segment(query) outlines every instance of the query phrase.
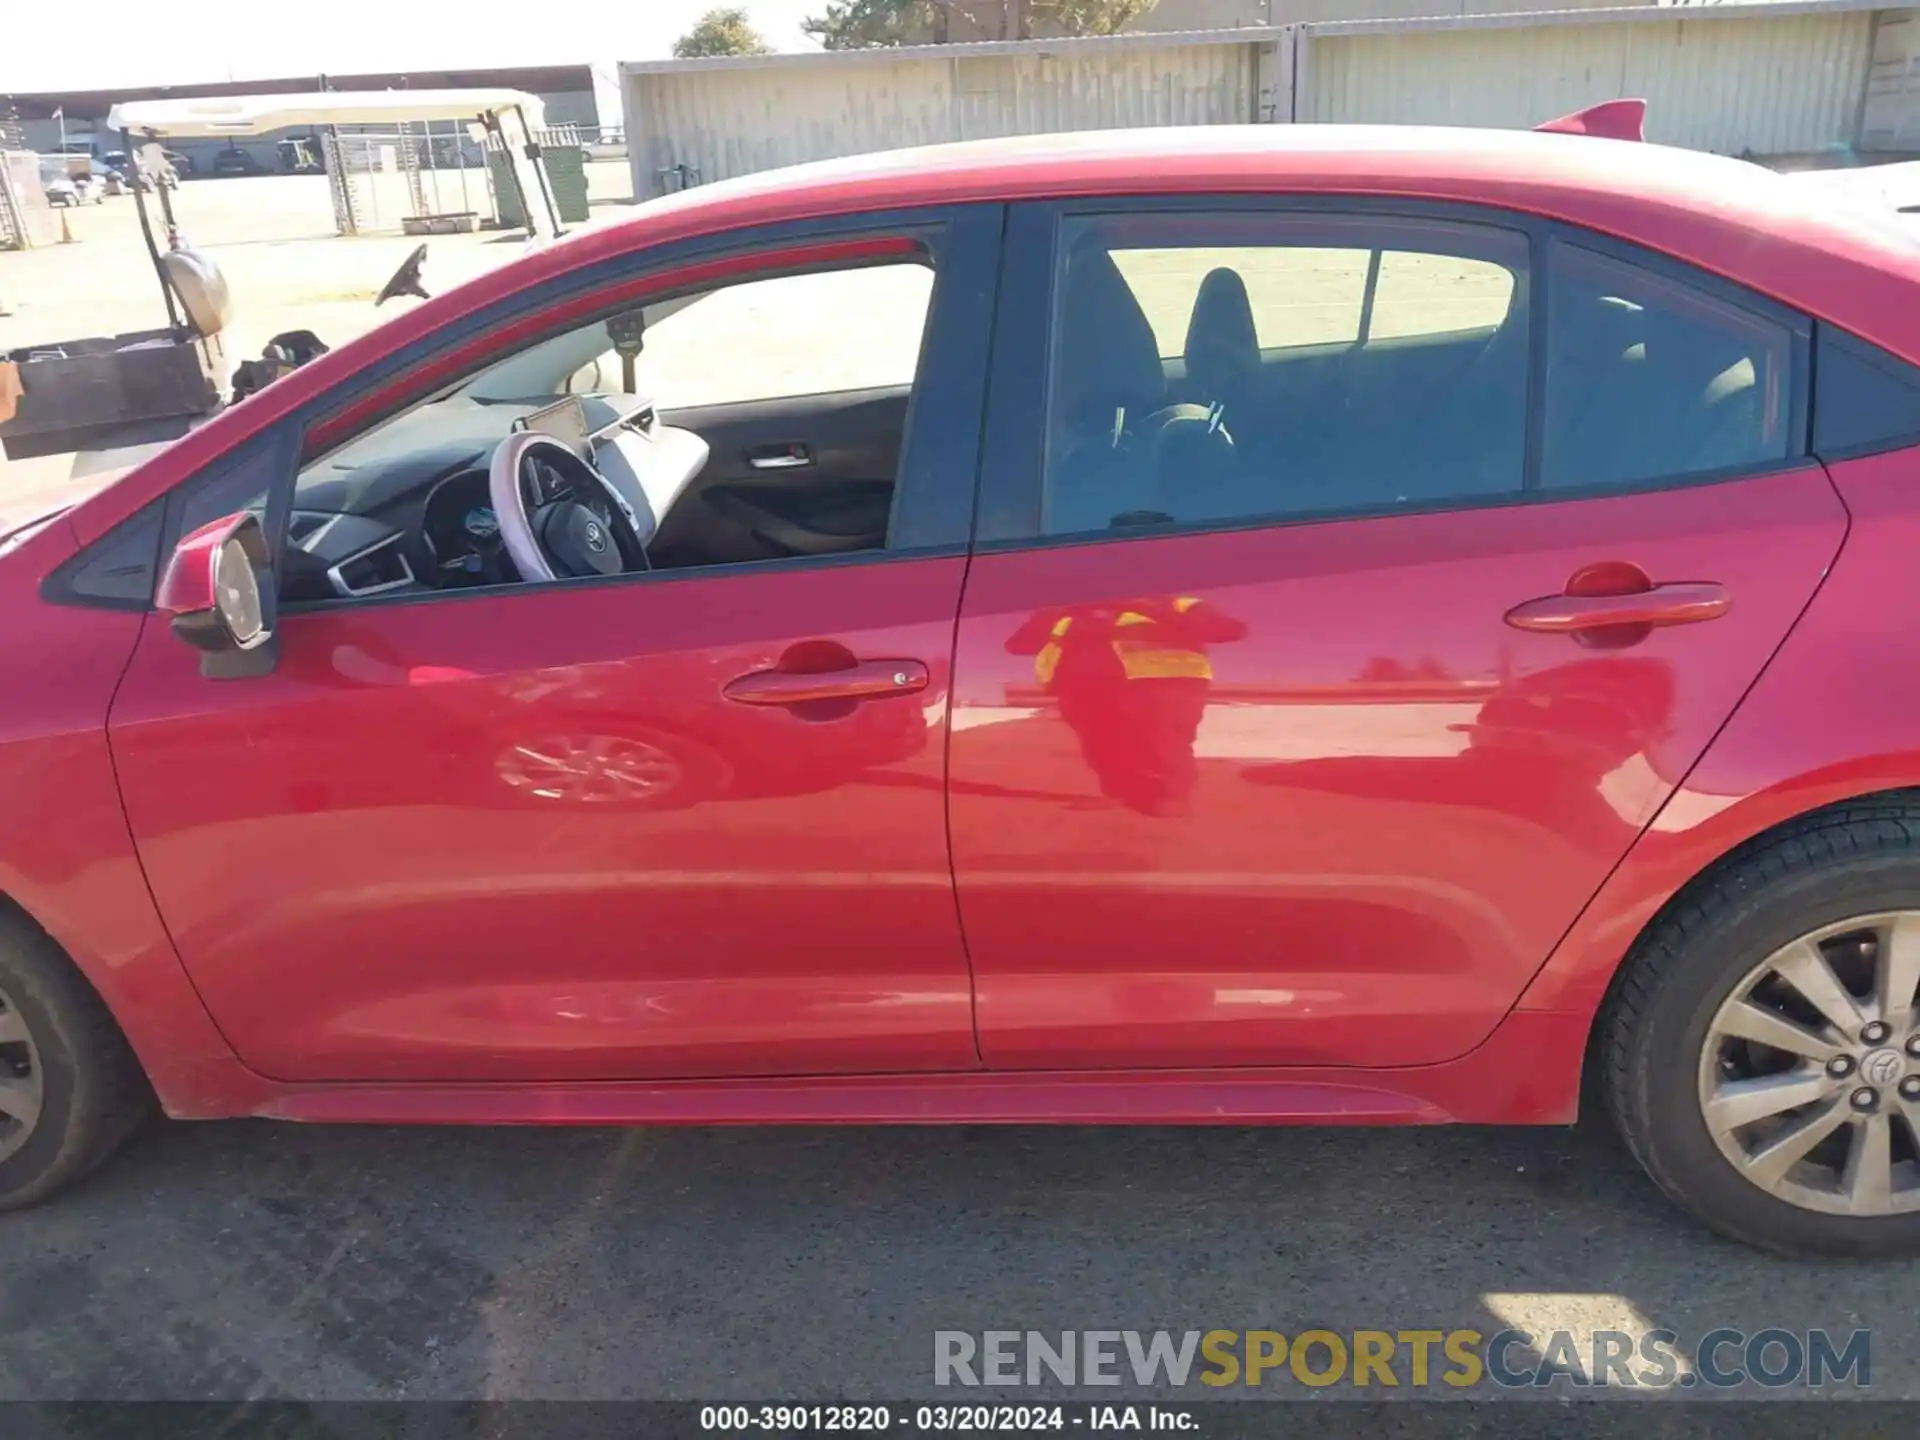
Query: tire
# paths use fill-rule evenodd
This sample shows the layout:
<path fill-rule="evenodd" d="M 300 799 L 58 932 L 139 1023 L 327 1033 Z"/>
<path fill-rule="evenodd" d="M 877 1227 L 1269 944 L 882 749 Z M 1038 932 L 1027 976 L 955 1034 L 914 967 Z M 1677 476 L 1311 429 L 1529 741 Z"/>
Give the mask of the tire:
<path fill-rule="evenodd" d="M 1597 1053 L 1609 1106 L 1626 1144 L 1662 1191 L 1714 1230 L 1779 1255 L 1881 1257 L 1920 1253 L 1920 1184 L 1909 1183 L 1920 1164 L 1920 1104 L 1903 1099 L 1901 1086 L 1920 1091 L 1920 1060 L 1906 1044 L 1917 1033 L 1915 1009 L 1889 1005 L 1890 1039 L 1873 1047 L 1855 1031 L 1844 1061 L 1749 1044 L 1741 1035 L 1748 1003 L 1790 1013 L 1828 1045 L 1847 1033 L 1783 977 L 1805 973 L 1798 958 L 1808 943 L 1846 983 L 1871 1036 L 1880 987 L 1905 988 L 1876 967 L 1895 950 L 1885 925 L 1902 923 L 1902 911 L 1920 916 L 1920 801 L 1898 797 L 1848 804 L 1809 816 L 1742 848 L 1684 890 L 1641 938 L 1621 970 L 1604 1012 Z M 1749 1083 L 1756 1078 L 1833 1087 L 1830 1097 L 1717 1134 L 1707 1118 L 1709 1091 L 1723 1121 L 1725 1087 Z M 1757 1172 L 1767 1169 L 1759 1152 L 1805 1123 L 1808 1135 L 1837 1105 L 1846 1107 L 1825 1140 L 1767 1188 L 1744 1175 L 1724 1146 L 1733 1145 Z M 1855 1179 L 1871 1169 L 1858 1155 L 1856 1132 L 1874 1132 L 1893 1163 L 1892 1199 L 1883 1209 Z M 1870 1076 L 1881 1077 L 1870 1110 L 1860 1109 Z M 1855 1213 L 1808 1208 L 1830 1202 Z M 1890 1049 L 1906 1068 L 1893 1075 Z M 1833 1172 L 1834 1200 L 1821 1187 Z M 1834 1080 L 1837 1065 L 1855 1067 Z"/>
<path fill-rule="evenodd" d="M 18 916 L 0 916 L 0 1037 L 0 1085 L 11 1085 L 9 1102 L 16 1111 L 32 1103 L 21 1098 L 37 1075 L 38 1113 L 29 1125 L 10 1112 L 0 1117 L 0 1210 L 18 1209 L 46 1200 L 85 1176 L 121 1146 L 154 1108 L 153 1094 L 134 1055 L 102 1001 L 51 938 Z"/>

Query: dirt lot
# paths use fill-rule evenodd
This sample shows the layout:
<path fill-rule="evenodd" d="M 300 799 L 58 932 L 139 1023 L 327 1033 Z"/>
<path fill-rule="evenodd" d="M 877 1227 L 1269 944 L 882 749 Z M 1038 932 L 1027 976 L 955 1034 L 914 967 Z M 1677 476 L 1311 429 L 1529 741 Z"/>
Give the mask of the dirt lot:
<path fill-rule="evenodd" d="M 354 337 L 397 313 L 395 306 L 376 309 L 372 303 L 382 285 L 420 241 L 397 232 L 348 238 L 336 235 L 327 183 L 322 176 L 268 176 L 189 182 L 174 193 L 182 234 L 213 256 L 227 277 L 235 302 L 235 321 L 224 342 L 229 369 L 281 330 L 306 327 L 332 344 Z M 142 239 L 132 196 L 64 211 L 74 243 L 21 252 L 0 252 L 0 297 L 14 313 L 0 318 L 0 348 L 149 328 L 166 323 L 158 285 Z M 521 255 L 523 231 L 432 237 L 424 275 L 429 291 L 443 290 Z M 29 509 L 35 494 L 65 481 L 73 466 L 68 456 L 22 462 L 0 459 L 0 516 Z M 589 191 L 595 224 L 626 214 L 631 185 L 624 161 L 589 165 Z M 473 177 L 470 204 L 485 209 L 485 186 Z M 447 207 L 456 209 L 457 185 L 443 180 Z M 382 213 L 397 214 L 397 205 L 385 202 Z"/>

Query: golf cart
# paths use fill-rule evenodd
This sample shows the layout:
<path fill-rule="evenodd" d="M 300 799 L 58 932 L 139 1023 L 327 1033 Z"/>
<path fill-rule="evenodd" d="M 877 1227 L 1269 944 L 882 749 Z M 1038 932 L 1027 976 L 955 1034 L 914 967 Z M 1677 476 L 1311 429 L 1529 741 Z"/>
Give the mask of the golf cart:
<path fill-rule="evenodd" d="M 163 328 L 31 345 L 0 353 L 0 362 L 16 366 L 20 394 L 10 416 L 0 421 L 0 448 L 9 459 L 162 444 L 179 437 L 225 404 L 228 364 L 221 339 L 233 312 L 227 284 L 216 263 L 182 237 L 167 140 L 186 138 L 258 139 L 292 128 L 336 135 L 339 127 L 463 121 L 498 139 L 512 161 L 503 168 L 519 199 L 530 239 L 561 233 L 535 134 L 543 118 L 541 101 L 522 91 L 490 88 L 373 92 L 330 92 L 129 103 L 114 106 L 108 121 L 133 161 L 135 203 L 168 320 Z M 396 293 L 418 293 L 418 252 L 408 261 L 415 278 Z M 545 201 L 544 211 L 526 202 L 536 187 Z M 322 345 L 297 347 L 299 354 L 323 353 Z"/>

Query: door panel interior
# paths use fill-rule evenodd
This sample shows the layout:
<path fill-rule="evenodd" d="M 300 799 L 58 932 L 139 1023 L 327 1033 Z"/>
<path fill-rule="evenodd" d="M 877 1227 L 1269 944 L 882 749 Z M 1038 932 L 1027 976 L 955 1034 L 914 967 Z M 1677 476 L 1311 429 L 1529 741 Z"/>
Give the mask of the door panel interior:
<path fill-rule="evenodd" d="M 710 460 L 665 521 L 653 548 L 657 564 L 674 566 L 838 553 L 880 548 L 885 542 L 908 407 L 908 386 L 677 409 L 662 412 L 664 422 L 698 433 L 710 445 Z"/>

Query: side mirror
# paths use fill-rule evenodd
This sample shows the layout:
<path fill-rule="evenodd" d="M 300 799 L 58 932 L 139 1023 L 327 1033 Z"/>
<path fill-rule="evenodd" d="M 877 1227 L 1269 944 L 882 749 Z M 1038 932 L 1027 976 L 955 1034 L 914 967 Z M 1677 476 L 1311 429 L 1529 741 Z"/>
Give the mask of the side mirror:
<path fill-rule="evenodd" d="M 277 663 L 276 590 L 267 543 L 258 517 L 245 511 L 213 522 L 180 539 L 159 585 L 156 607 L 170 616 L 173 634 L 202 652 L 201 673 L 208 678 L 237 678 L 270 673 Z"/>

